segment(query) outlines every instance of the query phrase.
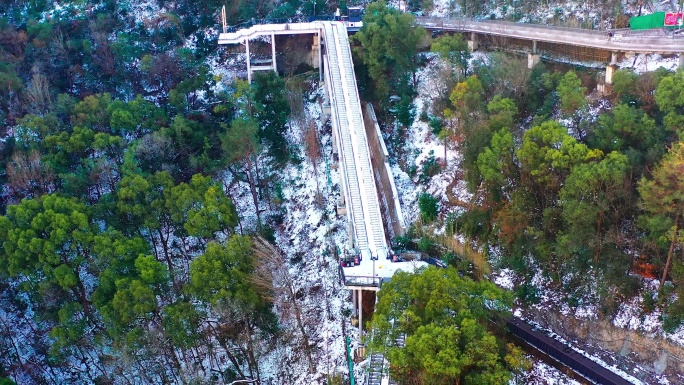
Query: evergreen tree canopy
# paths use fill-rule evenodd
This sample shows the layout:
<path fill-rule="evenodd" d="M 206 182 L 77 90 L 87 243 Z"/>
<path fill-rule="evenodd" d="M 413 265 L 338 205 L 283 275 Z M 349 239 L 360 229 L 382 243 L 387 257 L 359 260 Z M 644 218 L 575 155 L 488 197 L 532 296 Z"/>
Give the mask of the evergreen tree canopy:
<path fill-rule="evenodd" d="M 381 351 L 388 347 L 388 358 L 392 365 L 392 371 L 408 381 L 414 378 L 422 383 L 507 384 L 511 377 L 510 370 L 518 370 L 523 367 L 510 367 L 505 363 L 514 361 L 505 357 L 522 357 L 522 352 L 516 348 L 501 349 L 500 343 L 486 327 L 488 320 L 507 314 L 512 303 L 512 296 L 489 282 L 477 282 L 461 277 L 454 268 L 442 269 L 430 267 L 417 274 L 397 272 L 390 282 L 384 284 L 378 295 L 378 300 L 372 324 L 374 329 L 373 338 L 370 342 L 371 349 Z M 390 344 L 400 336 L 406 336 L 404 348 Z"/>

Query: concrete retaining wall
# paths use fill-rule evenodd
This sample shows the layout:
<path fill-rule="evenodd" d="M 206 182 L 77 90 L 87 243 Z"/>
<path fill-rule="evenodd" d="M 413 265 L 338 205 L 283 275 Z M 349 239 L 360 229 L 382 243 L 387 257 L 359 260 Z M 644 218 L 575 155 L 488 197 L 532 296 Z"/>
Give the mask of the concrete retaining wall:
<path fill-rule="evenodd" d="M 576 340 L 614 352 L 619 357 L 627 357 L 631 360 L 636 362 L 646 369 L 656 374 L 684 374 L 684 347 L 659 337 L 654 336 L 648 333 L 616 327 L 608 320 L 594 320 L 578 319 L 570 315 L 560 315 L 553 311 L 542 311 L 536 310 L 529 313 L 533 320 L 550 329 L 567 340 Z M 629 366 L 629 362 L 623 362 L 625 366 Z M 629 368 L 621 368 L 629 373 Z"/>
<path fill-rule="evenodd" d="M 366 130 L 376 184 L 380 197 L 380 201 L 386 212 L 387 227 L 392 233 L 392 237 L 406 234 L 406 225 L 403 217 L 396 187 L 390 166 L 388 160 L 388 153 L 372 105 L 367 103 L 362 106 L 364 121 L 364 126 Z"/>

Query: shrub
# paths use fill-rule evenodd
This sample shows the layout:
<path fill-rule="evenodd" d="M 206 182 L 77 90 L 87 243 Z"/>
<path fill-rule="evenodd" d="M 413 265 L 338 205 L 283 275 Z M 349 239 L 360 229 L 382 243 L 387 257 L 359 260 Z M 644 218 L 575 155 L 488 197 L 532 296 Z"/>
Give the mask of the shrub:
<path fill-rule="evenodd" d="M 515 291 L 517 298 L 521 300 L 524 304 L 535 304 L 539 302 L 539 290 L 535 286 L 530 283 L 526 282 L 518 287 Z"/>
<path fill-rule="evenodd" d="M 643 304 L 643 309 L 646 314 L 650 313 L 654 311 L 656 306 L 656 300 L 654 297 L 654 293 L 651 291 L 647 290 L 642 294 Z"/>
<path fill-rule="evenodd" d="M 435 135 L 439 135 L 444 126 L 442 120 L 436 117 L 433 117 L 429 119 L 429 125 L 431 129 L 431 132 Z"/>
<path fill-rule="evenodd" d="M 436 219 L 438 211 L 438 201 L 435 197 L 428 193 L 422 193 L 419 198 L 419 204 L 420 216 L 424 223 L 430 223 Z"/>
<path fill-rule="evenodd" d="M 423 184 L 427 184 L 433 176 L 437 175 L 441 170 L 441 166 L 437 161 L 434 155 L 434 151 L 431 150 L 427 159 L 422 163 L 421 170 L 421 174 L 419 177 L 419 182 Z"/>
<path fill-rule="evenodd" d="M 423 252 L 428 253 L 432 245 L 432 244 L 431 240 L 427 237 L 421 237 L 417 245 L 418 249 Z"/>
<path fill-rule="evenodd" d="M 392 246 L 394 250 L 398 252 L 407 250 L 410 241 L 409 237 L 404 235 L 405 236 L 398 236 L 393 238 L 392 241 Z"/>
<path fill-rule="evenodd" d="M 420 121 L 425 122 L 431 121 L 431 120 L 428 114 L 427 108 L 424 108 L 421 112 L 419 116 Z"/>
<path fill-rule="evenodd" d="M 673 333 L 678 327 L 684 323 L 684 304 L 682 300 L 680 300 L 675 302 L 668 306 L 662 318 L 663 322 L 663 330 L 669 333 Z"/>

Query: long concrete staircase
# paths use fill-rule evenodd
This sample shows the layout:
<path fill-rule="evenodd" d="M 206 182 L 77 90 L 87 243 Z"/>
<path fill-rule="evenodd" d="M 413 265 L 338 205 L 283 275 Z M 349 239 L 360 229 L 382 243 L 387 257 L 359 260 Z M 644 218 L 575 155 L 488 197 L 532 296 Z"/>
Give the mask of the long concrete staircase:
<path fill-rule="evenodd" d="M 356 83 L 346 27 L 342 23 L 332 22 L 323 22 L 324 39 L 326 46 L 326 75 L 331 101 L 333 118 L 336 124 L 333 128 L 338 139 L 339 152 L 341 157 L 342 173 L 345 179 L 344 188 L 347 195 L 346 199 L 349 218 L 353 225 L 355 244 L 363 256 L 362 261 L 372 256 L 378 256 L 387 252 L 387 244 L 373 172 L 370 160 L 370 155 Z"/>

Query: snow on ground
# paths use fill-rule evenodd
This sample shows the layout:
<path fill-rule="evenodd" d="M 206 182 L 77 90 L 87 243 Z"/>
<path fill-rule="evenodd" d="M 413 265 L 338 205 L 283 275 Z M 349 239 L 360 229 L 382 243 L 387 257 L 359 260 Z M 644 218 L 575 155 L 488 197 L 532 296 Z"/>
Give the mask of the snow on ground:
<path fill-rule="evenodd" d="M 659 282 L 657 279 L 644 279 L 642 287 L 639 293 L 632 298 L 622 303 L 618 309 L 612 320 L 615 326 L 631 330 L 635 330 L 651 334 L 655 336 L 661 336 L 670 341 L 684 347 L 684 326 L 681 326 L 672 333 L 665 332 L 662 327 L 662 310 L 657 308 L 649 312 L 645 311 L 644 306 L 644 296 L 649 295 L 656 299 L 658 290 Z"/>
<path fill-rule="evenodd" d="M 103 6 L 102 4 L 94 5 L 84 2 L 81 4 L 67 3 L 61 4 L 57 2 L 53 2 L 53 8 L 42 13 L 41 23 L 48 20 L 61 19 L 75 20 L 78 19 L 85 19 L 96 10 Z"/>
<path fill-rule="evenodd" d="M 650 333 L 653 332 L 662 332 L 662 327 L 659 317 L 663 314 L 658 308 L 649 314 L 644 314 L 643 307 L 643 295 L 638 295 L 622 303 L 612 321 L 616 326 L 632 330 L 638 330 Z M 654 294 L 658 286 L 658 281 L 654 279 L 644 279 L 644 290 L 651 290 Z"/>
<path fill-rule="evenodd" d="M 337 170 L 330 169 L 332 185 L 326 185 L 325 162 L 321 161 L 318 166 L 320 188 L 325 198 L 324 208 L 319 208 L 313 203 L 317 188 L 311 164 L 302 154 L 303 164 L 289 166 L 284 172 L 283 191 L 285 211 L 283 224 L 276 231 L 277 244 L 290 259 L 301 257 L 303 263 L 293 265 L 291 272 L 297 277 L 305 292 L 320 286 L 315 293 L 305 296 L 305 306 L 316 322 L 310 328 L 313 342 L 317 345 L 315 354 L 317 365 L 315 374 L 307 374 L 306 363 L 297 345 L 281 345 L 262 360 L 268 378 L 292 378 L 294 383 L 318 383 L 327 372 L 346 373 L 344 345 L 342 337 L 342 326 L 344 323 L 353 340 L 358 340 L 356 328 L 352 328 L 343 315 L 350 309 L 349 292 L 341 290 L 336 282 L 337 262 L 323 254 L 325 242 L 329 237 L 336 245 L 345 245 L 347 238 L 345 222 L 334 217 L 334 201 L 339 193 Z M 407 132 L 408 138 L 402 144 L 401 152 L 407 155 L 404 163 L 394 158 L 390 161 L 406 222 L 412 224 L 418 217 L 417 199 L 420 193 L 428 192 L 438 197 L 442 203 L 448 202 L 447 187 L 452 186 L 452 196 L 465 202 L 471 198 L 462 181 L 451 182 L 458 174 L 459 152 L 453 148 L 447 148 L 447 168 L 433 178 L 425 185 L 419 185 L 416 176 L 412 179 L 406 171 L 412 164 L 419 169 L 423 161 L 432 155 L 444 164 L 444 144 L 435 137 L 427 123 L 416 119 Z M 646 330 L 657 330 L 658 313 L 643 317 L 633 310 L 640 300 L 636 298 L 619 310 L 615 321 L 618 326 Z M 415 102 L 416 116 L 420 116 L 421 111 L 428 108 L 435 93 L 435 60 L 429 60 L 430 65 L 418 73 L 418 96 Z M 256 222 L 256 214 L 249 189 L 244 185 L 234 191 L 234 197 L 244 231 L 254 230 Z M 526 384 L 576 384 L 563 374 L 542 362 L 536 361 Z M 245 55 L 238 52 L 229 56 L 227 65 L 216 55 L 210 59 L 211 72 L 222 79 L 221 87 L 226 87 L 237 73 L 228 67 L 240 67 Z M 548 289 L 550 283 L 539 274 L 531 281 L 539 290 L 542 304 L 559 300 L 559 294 Z M 502 270 L 495 273 L 495 282 L 506 289 L 513 289 L 516 278 L 512 270 Z M 571 309 L 567 307 L 562 310 L 581 318 L 590 318 L 596 315 L 596 307 L 587 306 Z M 329 133 L 321 136 L 324 153 L 331 154 L 331 143 Z M 316 118 L 320 113 L 316 103 L 308 103 L 309 115 Z M 649 58 L 647 68 L 651 69 L 655 62 L 670 63 L 670 59 Z M 437 1 L 436 12 L 445 11 L 446 1 Z M 302 142 L 298 135 L 293 135 L 290 140 Z M 378 268 L 384 268 L 385 261 L 377 261 Z M 486 58 L 486 54 L 476 53 L 475 58 Z M 268 207 L 264 215 L 272 213 L 273 207 Z M 684 341 L 684 330 L 680 330 L 680 339 Z M 357 365 L 361 374 L 363 367 L 362 363 Z M 628 63 L 620 63 L 623 68 Z"/>
<path fill-rule="evenodd" d="M 510 269 L 506 268 L 500 270 L 493 274 L 493 280 L 496 285 L 505 289 L 510 290 L 514 290 L 514 285 L 515 273 Z"/>
<path fill-rule="evenodd" d="M 427 186 L 421 186 L 400 169 L 398 165 L 392 165 L 403 208 L 409 222 L 416 219 L 418 214 L 416 199 L 421 192 L 426 191 L 440 197 L 442 202 L 448 201 L 446 190 L 452 178 L 457 175 L 459 155 L 456 150 L 449 148 L 447 153 L 448 165 L 453 165 L 434 177 Z M 536 306 L 542 308 L 550 306 L 556 306 L 562 314 L 571 315 L 579 319 L 595 319 L 598 314 L 598 306 L 595 302 L 596 293 L 586 293 L 579 301 L 577 306 L 571 307 L 562 299 L 566 297 L 552 288 L 552 282 L 541 274 L 541 268 L 537 272 L 530 283 L 537 289 L 540 300 Z M 408 131 L 409 138 L 404 145 L 404 149 L 407 154 L 415 154 L 414 163 L 420 169 L 421 162 L 433 151 L 434 156 L 443 159 L 444 146 L 430 131 L 428 124 L 417 119 Z M 637 296 L 631 301 L 624 304 L 619 310 L 615 320 L 617 326 L 646 331 L 662 331 L 658 312 L 643 315 L 641 309 L 642 296 Z M 418 96 L 415 103 L 417 116 L 429 105 L 437 87 L 435 83 L 435 60 L 431 60 L 427 68 L 421 69 L 419 73 Z M 535 362 L 533 372 L 534 379 L 525 383 L 554 384 L 577 383 L 558 371 L 560 380 L 549 374 L 549 366 L 540 362 Z M 515 283 L 520 281 L 513 270 L 503 269 L 494 273 L 494 281 L 500 286 L 510 290 L 515 289 Z M 597 357 L 580 349 L 576 349 L 602 365 L 621 374 L 636 384 L 644 383 Z M 461 181 L 456 186 L 454 195 L 465 202 L 471 198 L 465 188 L 465 184 Z M 666 337 L 672 341 L 684 341 L 684 326 L 675 333 Z M 668 63 L 674 60 L 655 57 L 648 59 L 653 63 Z M 487 54 L 476 52 L 473 59 L 487 61 Z M 665 384 L 669 382 L 664 376 L 656 376 L 655 381 Z M 644 372 L 643 368 L 635 367 L 634 370 Z M 603 350 L 602 356 L 611 356 Z M 607 108 L 602 103 L 598 108 Z M 591 352 L 600 350 L 592 347 Z"/>
<path fill-rule="evenodd" d="M 449 0 L 433 0 L 433 9 L 429 12 L 429 16 L 434 17 L 449 17 L 452 13 L 458 6 L 455 1 Z"/>
<path fill-rule="evenodd" d="M 620 357 L 615 353 L 589 344 L 585 341 L 568 341 L 551 330 L 531 321 L 527 311 L 517 308 L 513 310 L 515 316 L 526 320 L 540 329 L 546 331 L 548 335 L 569 346 L 579 353 L 625 378 L 634 384 L 647 384 L 652 383 L 669 384 L 670 380 L 665 375 L 655 375 L 646 364 L 638 364 L 632 361 L 627 357 Z M 537 272 L 531 281 L 537 292 L 539 302 L 530 306 L 541 314 L 548 312 L 556 312 L 578 320 L 587 320 L 598 319 L 598 305 L 591 301 L 586 300 L 586 296 L 579 299 L 579 305 L 570 307 L 565 299 L 567 295 L 556 290 L 549 279 Z M 623 303 L 612 321 L 617 326 L 662 336 L 672 341 L 676 341 L 684 332 L 681 327 L 674 335 L 668 335 L 662 331 L 662 324 L 659 319 L 660 311 L 655 311 L 649 314 L 643 314 L 642 295 L 638 295 L 632 299 Z M 512 283 L 521 281 L 511 269 L 502 269 L 494 272 L 494 282 L 502 287 L 509 288 Z M 657 281 L 648 281 L 644 282 L 646 288 L 657 288 Z M 638 380 L 637 375 L 643 380 Z"/>
<path fill-rule="evenodd" d="M 134 17 L 136 24 L 143 24 L 148 23 L 156 18 L 161 14 L 165 12 L 165 8 L 160 8 L 157 0 L 144 0 L 140 1 L 134 0 L 130 0 L 127 2 L 122 2 L 119 4 L 119 8 L 128 12 L 128 14 Z"/>
<path fill-rule="evenodd" d="M 528 359 L 533 359 L 533 366 L 529 373 L 525 374 L 516 380 L 515 379 L 510 382 L 510 385 L 524 384 L 529 385 L 580 385 L 580 383 L 570 378 L 564 373 L 542 361 L 540 361 L 528 356 Z"/>
<path fill-rule="evenodd" d="M 671 71 L 676 71 L 679 63 L 677 57 L 672 56 L 664 57 L 658 54 L 639 54 L 634 56 L 626 57 L 617 63 L 620 69 L 632 69 L 637 73 L 641 73 L 654 71 L 660 67 L 664 68 Z"/>
<path fill-rule="evenodd" d="M 308 373 L 308 362 L 301 346 L 301 336 L 293 318 L 281 313 L 281 325 L 292 341 L 278 341 L 277 346 L 261 359 L 262 378 L 269 379 L 275 384 L 323 384 L 327 374 L 346 373 L 343 324 L 353 341 L 358 341 L 357 329 L 352 327 L 344 314 L 349 314 L 351 306 L 349 291 L 340 286 L 338 275 L 338 264 L 333 254 L 328 252 L 328 244 L 343 245 L 347 240 L 345 218 L 337 218 L 335 214 L 335 201 L 339 192 L 337 173 L 334 169 L 329 169 L 332 185 L 327 184 L 325 156 L 320 159 L 315 169 L 305 155 L 300 128 L 294 125 L 287 138 L 294 144 L 302 163 L 290 164 L 280 172 L 282 187 L 282 204 L 264 204 L 262 218 L 282 214 L 282 223 L 275 228 L 276 245 L 281 249 L 290 265 L 290 275 L 294 277 L 297 292 L 302 294 L 300 303 L 304 310 L 303 317 L 309 340 L 314 346 L 312 353 L 315 367 L 314 373 Z M 244 231 L 254 231 L 256 224 L 256 213 L 249 189 L 245 186 L 236 187 L 232 191 Z M 319 103 L 310 103 L 306 105 L 307 115 L 318 124 L 323 154 L 331 153 L 331 140 L 329 132 L 321 133 Z M 324 199 L 318 204 L 318 190 Z M 261 159 L 262 165 L 266 163 L 266 159 Z M 315 92 L 320 96 L 321 89 Z"/>
<path fill-rule="evenodd" d="M 208 57 L 206 62 L 210 69 L 212 76 L 218 80 L 213 91 L 217 93 L 227 90 L 230 86 L 238 77 L 242 78 L 246 78 L 246 52 L 238 47 L 232 46 L 225 50 L 227 58 L 222 57 L 219 52 L 224 50 L 217 51 Z"/>
<path fill-rule="evenodd" d="M 416 221 L 419 215 L 417 200 L 420 193 L 427 192 L 438 198 L 442 204 L 448 202 L 450 194 L 457 199 L 467 202 L 472 196 L 467 192 L 465 184 L 462 180 L 453 180 L 459 176 L 458 167 L 461 157 L 459 152 L 449 145 L 446 152 L 446 168 L 444 168 L 445 150 L 444 143 L 432 133 L 428 123 L 416 118 L 407 131 L 407 140 L 403 142 L 401 150 L 406 156 L 406 167 L 415 166 L 418 171 L 413 180 L 396 162 L 392 161 L 392 169 L 406 223 L 410 224 Z M 437 81 L 440 62 L 434 54 L 426 54 L 430 65 L 419 70 L 417 76 L 418 81 L 417 94 L 414 104 L 416 116 L 420 116 L 422 111 L 429 111 L 429 107 L 437 96 L 437 91 L 440 86 Z M 422 164 L 432 155 L 442 167 L 442 171 L 430 179 L 427 185 L 419 185 L 418 180 Z M 452 191 L 448 191 L 450 185 Z"/>

